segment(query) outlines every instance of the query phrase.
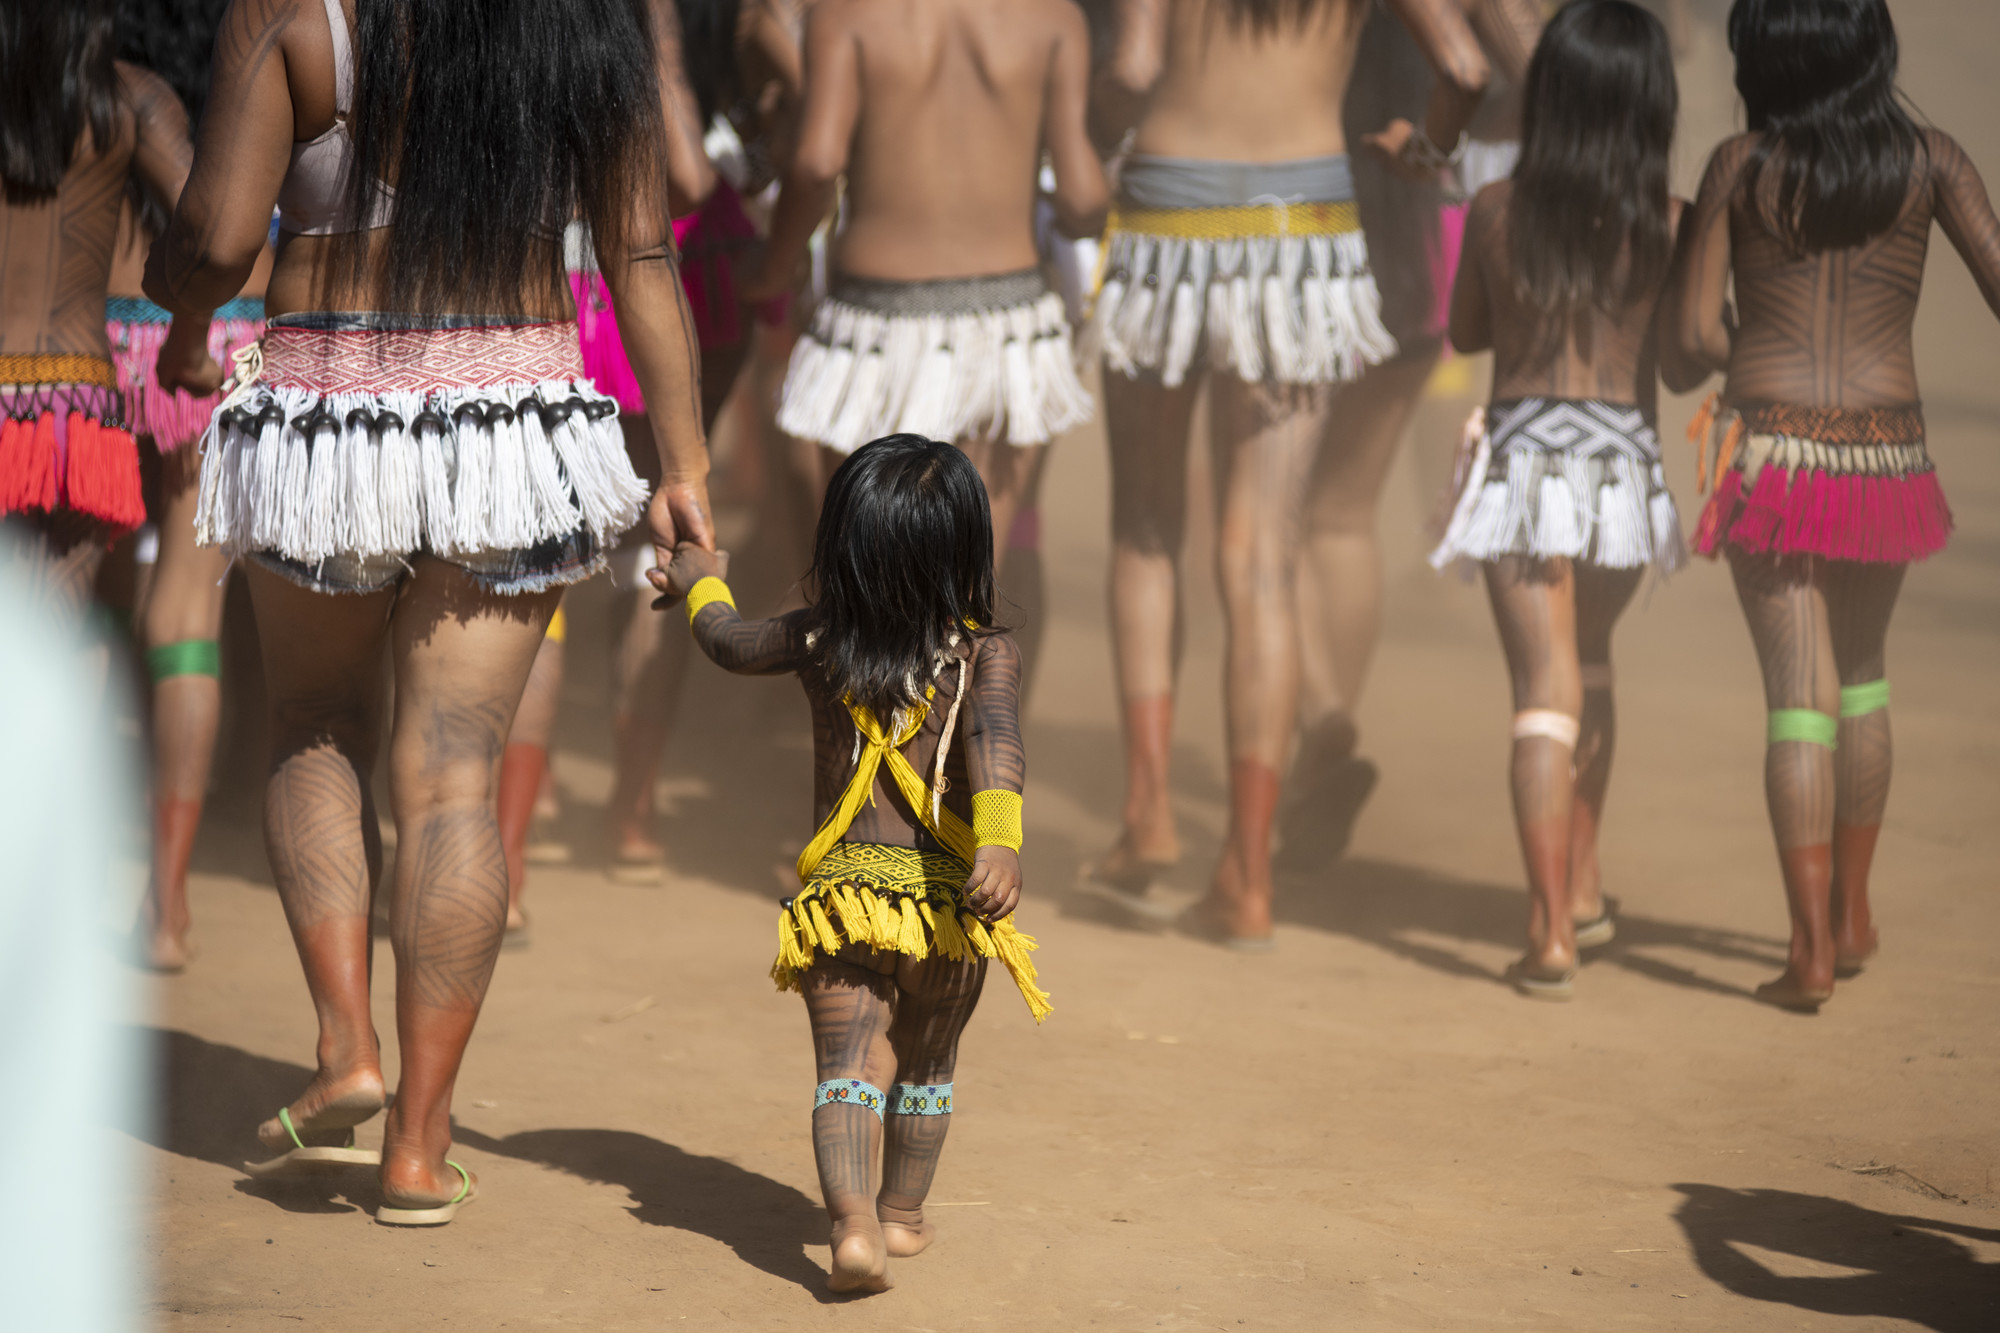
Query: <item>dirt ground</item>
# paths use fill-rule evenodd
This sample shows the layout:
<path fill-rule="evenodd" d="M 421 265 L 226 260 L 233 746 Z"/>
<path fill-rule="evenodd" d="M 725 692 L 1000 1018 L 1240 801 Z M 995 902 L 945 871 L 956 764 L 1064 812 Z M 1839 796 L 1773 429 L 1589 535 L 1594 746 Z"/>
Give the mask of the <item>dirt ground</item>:
<path fill-rule="evenodd" d="M 1750 647 L 1723 570 L 1703 562 L 1635 604 L 1617 639 L 1621 746 L 1604 849 L 1608 887 L 1625 905 L 1618 942 L 1586 967 L 1572 1006 L 1520 1001 L 1499 980 L 1522 935 L 1526 904 L 1504 786 L 1508 708 L 1500 656 L 1481 593 L 1421 566 L 1417 528 L 1480 366 L 1428 405 L 1382 509 L 1391 566 L 1386 630 L 1361 722 L 1383 778 L 1346 863 L 1281 886 L 1277 953 L 1252 958 L 1108 919 L 1074 888 L 1079 863 L 1112 839 L 1122 774 L 1103 608 L 1107 496 L 1102 438 L 1090 428 L 1060 442 L 1046 493 L 1048 632 L 1029 711 L 1028 896 L 1021 911 L 1058 1009 L 1038 1031 L 1001 977 L 967 1031 L 951 1140 L 932 1200 L 942 1239 L 879 1298 L 834 1304 L 821 1292 L 827 1253 L 807 1127 L 813 1067 L 801 1005 L 765 979 L 785 864 L 809 831 L 806 716 L 795 686 L 695 672 L 663 779 L 671 874 L 661 888 L 613 884 L 592 836 L 610 778 L 602 591 L 573 597 L 572 662 L 557 768 L 578 863 L 534 873 L 534 946 L 503 957 L 456 1094 L 458 1155 L 482 1175 L 482 1198 L 447 1229 L 378 1228 L 372 1179 L 322 1187 L 256 1185 L 240 1173 L 257 1123 L 298 1092 L 312 1059 L 313 1018 L 253 824 L 210 821 L 192 890 L 203 956 L 153 994 L 164 1089 L 150 1148 L 156 1316 L 170 1329 L 837 1328 L 1925 1328 L 1963 1333 L 2000 1327 L 2000 963 L 1996 963 L 2000 706 L 1991 687 L 2000 650 L 2000 330 L 1940 237 L 1918 332 L 1932 440 L 1961 526 L 1948 552 L 1911 573 L 1892 639 L 1899 771 L 1876 879 L 1884 954 L 1814 1019 L 1753 1005 L 1749 988 L 1780 969 L 1786 920 L 1760 792 L 1763 707 Z M 1898 0 L 1906 88 L 2000 178 L 2000 113 L 1989 71 L 2000 19 L 1984 1 Z M 1174 887 L 1199 891 L 1224 823 L 1217 610 L 1198 533 L 1176 783 L 1190 851 Z M 1732 116 L 1717 0 L 1697 0 L 1685 54 L 1681 179 L 1690 182 Z M 1671 476 L 1693 514 L 1685 400 L 1666 411 Z M 380 1027 L 394 1033 L 387 945 L 378 954 Z M 744 583 L 771 592 L 775 565 L 746 550 Z"/>

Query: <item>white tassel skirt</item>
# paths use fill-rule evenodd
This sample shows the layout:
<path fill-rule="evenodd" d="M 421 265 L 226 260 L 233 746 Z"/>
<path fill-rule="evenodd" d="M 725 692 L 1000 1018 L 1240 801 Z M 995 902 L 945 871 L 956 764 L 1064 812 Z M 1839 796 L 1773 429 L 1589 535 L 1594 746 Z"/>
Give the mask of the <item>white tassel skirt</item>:
<path fill-rule="evenodd" d="M 1472 438 L 1472 454 L 1462 467 L 1463 486 L 1452 505 L 1447 529 L 1429 561 L 1439 569 L 1456 560 L 1487 561 L 1511 554 L 1541 558 L 1564 557 L 1607 568 L 1654 566 L 1665 574 L 1685 563 L 1686 549 L 1677 509 L 1666 486 L 1657 435 L 1638 407 L 1587 400 L 1530 398 L 1495 403 L 1487 413 L 1487 429 Z"/>
<path fill-rule="evenodd" d="M 1106 235 L 1104 277 L 1091 318 L 1090 345 L 1101 350 L 1107 368 L 1129 376 L 1154 375 L 1171 388 L 1202 367 L 1227 370 L 1248 383 L 1315 384 L 1346 382 L 1396 354 L 1398 345 L 1386 329 L 1345 156 L 1282 163 L 1238 164 L 1140 156 L 1127 163 Z"/>
<path fill-rule="evenodd" d="M 370 317 L 303 315 L 273 319 L 263 340 L 261 371 L 226 400 L 203 437 L 197 541 L 302 567 L 404 565 L 419 552 L 479 567 L 497 553 L 519 553 L 556 544 L 596 551 L 636 522 L 650 493 L 629 462 L 614 402 L 584 378 L 575 323 L 433 328 L 369 328 Z M 594 571 L 593 563 L 542 582 L 571 582 Z"/>
<path fill-rule="evenodd" d="M 839 276 L 793 352 L 776 420 L 785 433 L 846 453 L 886 434 L 910 432 L 941 440 L 1003 439 L 1016 446 L 1037 445 L 1090 418 L 1094 406 L 1076 374 L 1064 304 L 1048 289 L 1039 269 L 992 276 L 909 282 Z"/>

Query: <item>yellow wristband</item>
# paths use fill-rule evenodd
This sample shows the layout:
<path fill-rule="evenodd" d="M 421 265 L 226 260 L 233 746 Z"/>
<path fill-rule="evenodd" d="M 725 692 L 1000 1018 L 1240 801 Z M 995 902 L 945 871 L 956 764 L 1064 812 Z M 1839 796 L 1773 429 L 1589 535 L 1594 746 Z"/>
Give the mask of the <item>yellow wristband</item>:
<path fill-rule="evenodd" d="M 714 576 L 701 578 L 689 591 L 686 599 L 691 625 L 704 607 L 716 602 L 726 603 L 734 609 L 736 605 L 730 590 L 723 580 Z"/>
<path fill-rule="evenodd" d="M 1022 795 L 1002 788 L 975 792 L 972 798 L 975 846 L 1001 845 L 1019 852 L 1023 844 L 1022 811 Z"/>

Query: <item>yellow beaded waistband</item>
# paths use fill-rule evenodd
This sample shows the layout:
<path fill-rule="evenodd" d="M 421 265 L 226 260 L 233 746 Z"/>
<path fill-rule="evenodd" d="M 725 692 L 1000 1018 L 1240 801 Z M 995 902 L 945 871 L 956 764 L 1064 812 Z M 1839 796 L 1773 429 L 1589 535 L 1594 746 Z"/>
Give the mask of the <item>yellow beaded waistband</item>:
<path fill-rule="evenodd" d="M 1281 203 L 1172 209 L 1113 206 L 1107 230 L 1189 239 L 1220 240 L 1233 238 L 1338 235 L 1360 230 L 1359 208 L 1353 201 L 1286 204 Z"/>
<path fill-rule="evenodd" d="M 114 366 L 108 359 L 85 353 L 32 353 L 28 354 L 0 354 L 0 385 L 72 384 L 117 388 Z"/>

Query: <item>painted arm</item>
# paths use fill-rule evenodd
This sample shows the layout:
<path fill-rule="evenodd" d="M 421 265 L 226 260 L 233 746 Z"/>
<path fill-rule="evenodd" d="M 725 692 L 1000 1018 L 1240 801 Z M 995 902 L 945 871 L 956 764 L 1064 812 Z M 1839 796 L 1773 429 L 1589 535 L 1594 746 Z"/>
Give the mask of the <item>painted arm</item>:
<path fill-rule="evenodd" d="M 1457 0 L 1387 0 L 1390 8 L 1404 23 L 1436 75 L 1427 107 L 1422 134 L 1440 153 L 1449 153 L 1457 145 L 1485 93 L 1491 72 L 1478 37 Z M 1437 170 L 1412 153 L 1420 152 L 1416 128 L 1400 118 L 1380 133 L 1367 136 L 1366 142 L 1389 155 L 1401 174 L 1419 180 L 1435 180 Z"/>
<path fill-rule="evenodd" d="M 274 205 L 289 165 L 295 122 L 283 41 L 295 7 L 286 0 L 234 0 L 216 35 L 209 96 L 189 173 L 170 224 L 149 254 L 143 287 L 149 299 L 178 315 L 207 315 L 241 291 L 266 244 Z"/>
<path fill-rule="evenodd" d="M 648 571 L 649 581 L 664 594 L 662 601 L 684 599 L 705 581 L 717 581 L 702 598 L 690 620 L 694 639 L 708 657 L 733 674 L 774 675 L 795 672 L 807 663 L 802 625 L 804 609 L 768 619 L 747 622 L 739 616 L 725 582 L 729 561 L 728 554 L 684 542 L 661 567 Z"/>
<path fill-rule="evenodd" d="M 123 92 L 135 115 L 136 141 L 130 169 L 142 186 L 170 212 L 178 205 L 192 165 L 193 154 L 186 111 L 168 84 L 148 70 L 119 61 L 117 69 Z M 207 351 L 211 311 L 176 312 L 156 360 L 155 377 L 165 389 L 183 388 L 198 396 L 216 392 L 224 373 Z"/>
<path fill-rule="evenodd" d="M 860 106 L 861 89 L 855 40 L 834 0 L 823 0 L 808 14 L 804 43 L 804 102 L 798 143 L 783 179 L 762 264 L 754 280 L 743 287 L 746 301 L 773 299 L 791 289 L 793 276 L 806 259 L 813 234 L 834 203 L 836 185 L 847 164 Z"/>
<path fill-rule="evenodd" d="M 1088 129 L 1099 152 L 1113 153 L 1124 136 L 1137 125 L 1146 103 L 1165 68 L 1168 9 L 1169 0 L 1115 0 L 1113 48 L 1094 80 L 1090 98 Z"/>
<path fill-rule="evenodd" d="M 1101 163 L 1092 145 L 1087 126 L 1090 80 L 1089 34 L 1083 15 L 1072 6 L 1067 6 L 1052 57 L 1049 86 L 1044 115 L 1045 141 L 1057 183 L 1052 198 L 1059 230 L 1071 237 L 1095 237 L 1103 228 L 1109 205 L 1109 191 Z"/>
<path fill-rule="evenodd" d="M 1932 162 L 1935 216 L 1952 245 L 1967 266 L 1990 309 L 2000 316 L 2000 225 L 1981 175 L 1967 154 L 1950 136 L 1936 130 L 1924 131 Z"/>
<path fill-rule="evenodd" d="M 1448 333 L 1453 346 L 1460 353 L 1468 354 L 1489 350 L 1493 345 L 1492 316 L 1484 258 L 1491 230 L 1498 224 L 1500 186 L 1490 186 L 1477 196 L 1468 212 L 1458 268 L 1452 287 Z"/>
<path fill-rule="evenodd" d="M 1022 889 L 1019 849 L 1020 794 L 1025 781 L 1025 754 L 1019 727 L 1021 653 L 1011 634 L 1003 633 L 976 639 L 974 667 L 960 721 L 974 813 L 974 831 L 982 837 L 966 887 L 968 905 L 986 921 L 998 921 L 1016 909 Z"/>
<path fill-rule="evenodd" d="M 1711 374 L 1728 368 L 1733 344 L 1733 317 L 1727 296 L 1732 253 L 1729 231 L 1730 201 L 1753 143 L 1745 136 L 1722 144 L 1712 157 L 1691 212 L 1683 216 L 1667 288 L 1660 303 L 1658 333 L 1661 379 L 1672 392 L 1687 392 L 1699 387 Z"/>

